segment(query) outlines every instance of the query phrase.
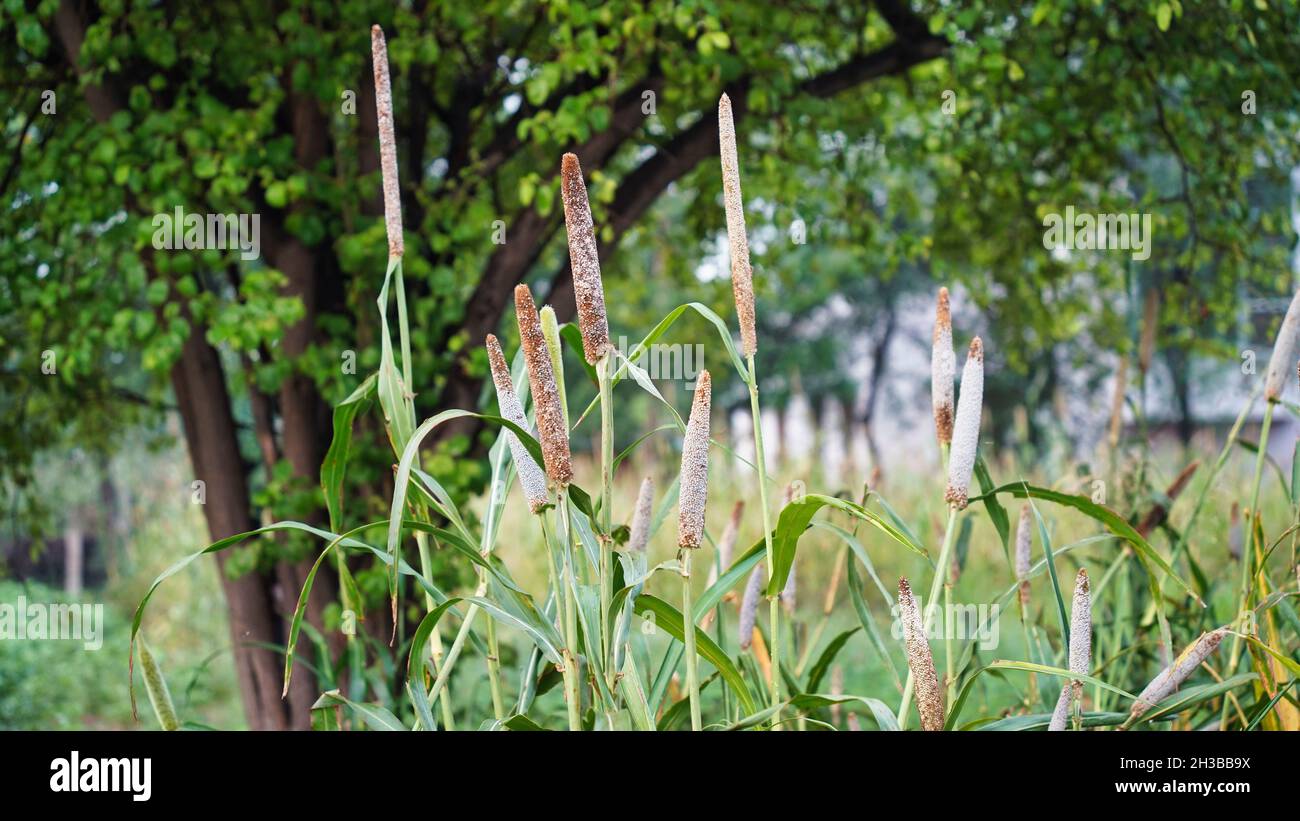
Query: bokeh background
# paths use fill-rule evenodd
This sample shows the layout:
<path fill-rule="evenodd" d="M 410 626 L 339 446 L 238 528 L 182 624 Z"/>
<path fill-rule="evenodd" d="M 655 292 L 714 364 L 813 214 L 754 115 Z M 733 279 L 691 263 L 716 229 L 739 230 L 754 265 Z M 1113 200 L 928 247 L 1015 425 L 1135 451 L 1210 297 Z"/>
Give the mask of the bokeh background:
<path fill-rule="evenodd" d="M 734 100 L 755 270 L 767 442 L 779 478 L 856 497 L 869 478 L 928 540 L 940 525 L 942 484 L 929 414 L 928 345 L 935 289 L 951 287 L 958 350 L 980 333 L 989 359 L 982 452 L 1000 475 L 1090 494 L 1100 481 L 1116 509 L 1138 511 L 1189 462 L 1211 455 L 1266 369 L 1272 339 L 1294 290 L 1300 201 L 1300 8 L 1290 0 L 957 2 L 495 2 L 108 2 L 17 0 L 0 4 L 0 599 L 101 601 L 108 612 L 104 650 L 57 642 L 0 642 L 0 727 L 131 727 L 126 644 L 132 610 L 158 572 L 212 541 L 275 520 L 325 521 L 318 474 L 333 434 L 330 409 L 378 366 L 376 297 L 386 262 L 369 39 L 371 23 L 384 25 L 392 58 L 417 412 L 491 407 L 481 340 L 493 331 L 513 350 L 512 286 L 524 281 L 565 320 L 574 312 L 557 181 L 561 153 L 577 152 L 589 180 L 614 336 L 636 342 L 679 303 L 701 301 L 732 322 L 715 107 L 722 91 Z M 279 695 L 285 625 L 319 543 L 277 535 L 198 562 L 159 589 L 145 627 L 186 719 L 216 727 L 304 727 L 318 692 L 350 673 L 392 691 L 379 651 L 367 671 L 333 671 L 339 613 L 336 578 L 315 585 L 302 664 L 288 699 Z M 153 247 L 153 216 L 182 206 L 187 212 L 260 215 L 260 257 L 247 261 L 233 250 L 165 251 Z M 1151 254 L 1044 248 L 1044 218 L 1065 211 L 1150 215 Z M 715 430 L 745 456 L 748 400 L 708 324 L 688 314 L 664 338 L 715 372 Z M 378 418 L 360 418 L 345 498 L 348 521 L 386 519 L 393 461 Z M 484 455 L 496 432 L 465 423 L 438 433 L 424 467 L 472 509 L 488 477 Z M 1192 546 L 1210 562 L 1228 561 L 1232 503 L 1250 471 L 1244 450 L 1220 477 Z M 501 553 L 520 578 L 544 587 L 539 538 L 512 504 Z M 678 457 L 675 437 L 651 438 L 619 475 L 628 505 L 641 474 L 671 476 Z M 975 589 L 998 593 L 1008 584 L 999 549 L 979 522 L 965 564 Z M 668 420 L 644 392 L 619 388 L 619 448 Z M 377 648 L 389 634 L 384 572 L 361 562 L 354 569 Z M 715 468 L 709 525 L 717 531 L 753 476 L 726 458 Z M 811 550 L 800 605 L 815 615 L 834 552 Z M 863 691 L 889 683 L 865 642 L 844 654 Z M 1272 437 L 1277 468 L 1290 477 L 1296 416 L 1280 413 Z M 684 412 L 691 373 L 659 374 L 661 392 Z M 436 570 L 447 589 L 473 583 L 468 567 L 439 555 Z M 571 357 L 570 404 L 583 408 L 595 391 Z M 469 669 L 451 688 L 487 702 Z M 909 558 L 886 557 L 880 575 L 907 571 Z M 592 450 L 594 425 L 573 439 L 580 454 Z M 751 516 L 741 543 L 761 534 Z M 669 554 L 669 526 L 653 549 Z"/>

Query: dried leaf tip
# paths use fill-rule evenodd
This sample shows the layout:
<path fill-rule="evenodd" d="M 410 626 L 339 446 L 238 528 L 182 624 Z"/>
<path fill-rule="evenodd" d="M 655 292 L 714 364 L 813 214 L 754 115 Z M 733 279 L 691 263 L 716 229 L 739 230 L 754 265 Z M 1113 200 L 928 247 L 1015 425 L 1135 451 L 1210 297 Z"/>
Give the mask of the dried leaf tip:
<path fill-rule="evenodd" d="M 741 333 L 743 351 L 746 356 L 755 355 L 757 347 L 752 271 L 749 253 L 739 172 L 735 127 L 731 103 L 728 95 L 723 94 L 719 102 L 718 117 L 724 200 L 731 262 L 731 278 Z"/>
<path fill-rule="evenodd" d="M 706 369 L 699 374 L 683 444 L 680 475 L 679 516 L 679 546 L 683 548 L 696 548 L 700 546 L 704 528 L 708 473 L 708 448 L 710 432 L 711 392 L 711 376 Z"/>
<path fill-rule="evenodd" d="M 1297 346 L 1300 340 L 1300 290 L 1292 299 L 1276 338 L 1273 353 L 1268 366 L 1265 395 L 1268 402 L 1279 402 L 1285 389 L 1285 382 L 1293 365 L 1297 362 Z"/>
<path fill-rule="evenodd" d="M 654 482 L 652 477 L 646 476 L 641 484 L 630 528 L 630 532 L 627 549 L 632 552 L 642 552 L 647 548 L 653 511 Z"/>
<path fill-rule="evenodd" d="M 915 683 L 916 703 L 923 731 L 942 731 L 944 724 L 944 713 L 942 695 L 919 607 L 906 578 L 901 578 L 898 586 L 899 616 L 902 623 L 907 660 Z"/>
<path fill-rule="evenodd" d="M 485 344 L 488 354 L 491 372 L 501 416 L 524 430 L 530 430 L 522 404 L 515 390 L 510 370 L 498 340 L 494 335 L 488 333 Z M 507 439 L 522 489 L 532 512 L 540 513 L 549 502 L 545 476 L 531 455 L 513 431 L 507 431 Z"/>
<path fill-rule="evenodd" d="M 520 284 L 515 291 L 516 312 L 521 341 L 526 361 L 546 473 L 551 483 L 558 487 L 566 487 L 572 479 L 571 457 L 567 427 L 548 347 L 531 293 L 527 286 Z"/>
<path fill-rule="evenodd" d="M 394 125 L 392 95 L 386 41 L 381 27 L 375 24 L 372 28 L 372 57 L 376 102 L 386 229 L 390 257 L 403 257 L 404 247 Z"/>
<path fill-rule="evenodd" d="M 954 408 L 955 355 L 953 347 L 948 289 L 943 287 L 938 291 L 932 349 L 931 373 L 932 379 L 932 401 L 937 440 L 942 445 L 950 444 L 953 436 Z"/>
<path fill-rule="evenodd" d="M 953 442 L 949 460 L 949 480 L 944 499 L 959 511 L 967 506 L 969 486 L 975 461 L 981 420 L 984 375 L 982 340 L 976 336 L 971 343 L 963 372 L 953 433 Z"/>
<path fill-rule="evenodd" d="M 576 306 L 586 362 L 593 365 L 609 352 L 610 342 L 599 258 L 589 201 L 580 164 L 575 154 L 567 153 L 562 157 L 561 190 L 567 233 Z"/>

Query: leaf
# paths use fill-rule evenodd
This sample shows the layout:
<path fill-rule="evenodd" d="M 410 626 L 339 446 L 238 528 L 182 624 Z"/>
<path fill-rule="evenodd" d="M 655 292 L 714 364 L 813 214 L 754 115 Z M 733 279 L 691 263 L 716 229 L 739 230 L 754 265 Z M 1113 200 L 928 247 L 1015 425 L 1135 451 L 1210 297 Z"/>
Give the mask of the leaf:
<path fill-rule="evenodd" d="M 1050 536 L 1043 519 L 1035 505 L 1030 500 L 1030 506 L 1035 518 L 1039 533 L 1039 538 L 1043 548 L 1047 568 L 1057 606 L 1058 618 L 1061 631 L 1062 645 L 1068 657 L 1069 621 L 1059 580 L 1055 565 L 1055 559 Z"/>
<path fill-rule="evenodd" d="M 1012 669 L 1049 675 L 1082 681 L 1125 697 L 1131 701 L 1136 700 L 1137 696 L 1090 675 L 1073 673 L 1066 669 L 1020 661 L 1008 660 L 995 660 L 981 670 L 1000 669 Z"/>
<path fill-rule="evenodd" d="M 400 558 L 400 534 L 403 522 L 403 511 L 406 505 L 407 491 L 421 443 L 437 427 L 447 421 L 467 417 L 480 419 L 510 429 L 541 465 L 542 461 L 540 446 L 530 434 L 514 423 L 501 417 L 457 409 L 451 409 L 437 414 L 423 422 L 409 438 L 402 452 L 394 482 L 393 498 L 390 511 L 387 550 L 392 556 Z M 393 564 L 389 575 L 391 607 L 395 617 L 397 606 L 397 565 Z M 470 546 L 470 552 L 477 555 L 477 550 Z"/>
<path fill-rule="evenodd" d="M 380 318 L 381 362 L 378 374 L 377 393 L 385 417 L 390 439 L 394 452 L 402 452 L 411 437 L 414 424 L 414 409 L 407 395 L 410 386 L 404 385 L 396 367 L 387 317 L 389 285 L 394 273 L 400 278 L 401 257 L 391 257 L 377 301 Z"/>
<path fill-rule="evenodd" d="M 406 727 L 398 718 L 385 708 L 375 705 L 354 702 L 341 695 L 338 689 L 324 692 L 312 706 L 312 711 L 335 705 L 346 706 L 361 717 L 369 727 L 375 730 L 386 731 L 406 731 Z"/>
<path fill-rule="evenodd" d="M 986 511 L 1000 538 L 1008 567 L 1012 567 L 1009 547 L 1010 533 L 1010 519 L 1006 508 L 997 500 L 996 495 L 990 493 L 996 486 L 992 479 L 982 455 L 977 457 L 974 472 L 980 488 Z"/>
<path fill-rule="evenodd" d="M 1015 482 L 993 489 L 970 501 L 981 501 L 989 495 L 1008 493 L 1020 498 L 1034 498 L 1077 509 L 1107 527 L 1111 532 L 1130 543 L 1141 558 L 1158 568 L 1175 581 L 1199 604 L 1205 608 L 1205 603 L 1186 581 L 1182 579 L 1142 536 L 1122 517 L 1113 510 L 1093 502 L 1087 497 L 1067 494 L 1021 482 Z"/>
<path fill-rule="evenodd" d="M 781 510 L 773 539 L 773 559 L 774 571 L 766 589 L 767 596 L 777 596 L 783 589 L 794 561 L 798 540 L 809 526 L 812 518 L 822 507 L 832 507 L 862 520 L 875 527 L 902 545 L 922 556 L 926 556 L 925 551 L 914 543 L 899 530 L 876 514 L 854 503 L 835 497 L 818 494 L 809 494 L 788 504 Z"/>
<path fill-rule="evenodd" d="M 342 489 L 351 448 L 353 423 L 356 416 L 367 409 L 375 393 L 378 374 L 372 374 L 350 395 L 335 407 L 333 415 L 333 439 L 321 466 L 321 485 L 329 515 L 330 529 L 335 531 L 339 529 L 342 505 Z"/>
<path fill-rule="evenodd" d="M 886 663 L 894 680 L 897 689 L 902 692 L 903 685 L 895 665 L 883 640 L 862 594 L 860 581 L 852 562 L 848 562 L 846 566 L 850 596 L 854 609 L 871 642 L 878 654 Z"/>
<path fill-rule="evenodd" d="M 839 696 L 816 694 L 799 694 L 777 705 L 749 715 L 739 721 L 727 726 L 726 730 L 741 730 L 762 725 L 779 712 L 789 707 L 804 711 L 831 706 L 836 704 L 843 705 L 860 704 L 866 707 L 881 730 L 896 731 L 900 730 L 896 719 L 889 707 L 877 699 L 849 695 Z"/>
<path fill-rule="evenodd" d="M 692 625 L 695 631 L 697 654 L 714 666 L 731 687 L 741 701 L 743 709 L 751 713 L 755 708 L 747 690 L 743 679 L 731 660 L 705 632 Z M 636 598 L 634 605 L 636 613 L 644 618 L 646 613 L 652 614 L 656 626 L 663 629 L 680 642 L 685 638 L 684 621 L 680 612 L 671 605 L 651 595 L 643 594 Z"/>
<path fill-rule="evenodd" d="M 427 697 L 424 679 L 426 655 L 425 651 L 432 633 L 436 629 L 440 619 L 459 599 L 452 598 L 437 606 L 426 614 L 418 626 L 412 638 L 408 657 L 406 683 L 409 694 L 414 704 L 422 726 L 427 730 L 434 730 L 436 726 Z"/>
<path fill-rule="evenodd" d="M 854 627 L 839 634 L 828 644 L 810 670 L 808 674 L 808 681 L 805 692 L 816 692 L 825 674 L 836 656 L 851 636 L 858 631 L 861 627 Z"/>
<path fill-rule="evenodd" d="M 1164 32 L 1168 30 L 1170 26 L 1172 17 L 1172 7 L 1167 3 L 1161 3 L 1157 6 L 1156 13 L 1156 20 L 1159 31 Z"/>

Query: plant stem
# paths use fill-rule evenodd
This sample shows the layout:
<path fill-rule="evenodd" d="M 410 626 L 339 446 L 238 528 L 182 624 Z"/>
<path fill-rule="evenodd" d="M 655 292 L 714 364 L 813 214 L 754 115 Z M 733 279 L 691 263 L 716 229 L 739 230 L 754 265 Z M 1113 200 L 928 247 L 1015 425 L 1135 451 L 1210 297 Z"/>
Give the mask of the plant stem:
<path fill-rule="evenodd" d="M 568 496 L 567 487 L 559 490 L 556 514 L 557 524 L 556 528 L 557 546 L 561 552 L 563 567 L 561 583 L 563 587 L 565 644 L 564 681 L 567 692 L 567 711 L 570 731 L 582 731 L 581 698 L 579 678 L 577 627 L 577 605 L 574 592 L 576 583 L 573 565 L 572 547 L 569 526 Z"/>
<path fill-rule="evenodd" d="M 679 551 L 680 574 L 682 581 L 682 612 L 684 620 L 684 640 L 686 660 L 686 672 L 692 730 L 698 731 L 702 730 L 697 664 L 695 631 L 696 627 L 692 606 L 690 568 L 692 549 L 684 548 Z"/>
<path fill-rule="evenodd" d="M 445 679 L 442 641 L 439 630 L 435 626 L 430 637 L 430 654 L 434 668 L 440 680 Z M 432 572 L 427 533 L 416 531 L 416 537 L 421 567 L 421 574 L 428 583 L 432 584 Z M 450 690 L 440 704 L 444 729 L 449 730 L 454 729 L 454 724 Z M 425 592 L 426 610 L 431 610 L 436 606 L 430 594 Z M 437 697 L 438 691 L 442 688 L 435 687 L 434 694 L 430 698 L 431 703 Z M 422 518 L 426 518 L 426 514 L 421 511 L 418 515 Z"/>
<path fill-rule="evenodd" d="M 945 627 L 944 625 L 946 676 L 945 680 L 947 694 L 946 703 L 950 705 L 956 700 L 956 692 L 952 635 L 953 631 L 952 626 L 947 624 L 946 620 L 952 612 L 951 599 L 952 585 L 949 581 L 945 581 L 943 586 Z M 945 571 L 945 577 L 949 579 L 949 574 Z"/>
<path fill-rule="evenodd" d="M 947 574 L 947 569 L 954 540 L 957 509 L 950 507 L 943 543 L 929 595 L 922 605 L 922 620 L 924 626 L 924 612 L 938 596 Z M 907 678 L 897 719 L 900 728 L 905 729 L 915 684 L 910 668 Z M 945 634 L 949 631 L 945 623 Z"/>
<path fill-rule="evenodd" d="M 612 381 L 613 353 L 604 356 L 597 364 L 597 369 L 601 415 L 601 521 L 599 542 L 601 550 L 600 587 L 601 648 L 607 671 L 609 687 L 613 689 L 613 637 L 609 635 L 609 615 L 612 599 L 613 574 L 612 569 L 614 544 L 612 535 L 613 475 L 613 448 Z"/>
<path fill-rule="evenodd" d="M 1267 445 L 1275 404 L 1269 401 L 1265 407 L 1258 446 L 1255 470 L 1252 485 L 1252 492 L 1245 522 L 1248 536 L 1243 539 L 1239 598 L 1240 602 L 1238 616 L 1249 609 L 1249 598 L 1256 551 L 1255 532 L 1255 520 L 1258 514 L 1257 508 L 1264 466 L 1267 454 Z M 1228 668 L 1224 676 L 1226 678 L 1236 672 L 1243 644 L 1240 634 L 1234 632 L 1232 650 Z M 1226 721 L 1229 710 L 1229 701 L 1225 698 L 1222 710 L 1220 729 Z"/>
<path fill-rule="evenodd" d="M 775 569 L 771 522 L 767 489 L 767 477 L 762 432 L 762 421 L 754 355 L 747 356 L 748 374 L 748 383 L 751 405 L 751 414 L 755 445 L 755 462 L 759 478 L 760 503 L 766 552 L 766 564 L 769 587 L 773 579 Z M 773 728 L 779 728 L 781 720 L 781 689 L 779 609 L 777 597 L 772 596 L 769 603 L 771 647 L 771 669 L 770 702 L 775 711 L 772 722 Z"/>
<path fill-rule="evenodd" d="M 494 620 L 489 615 L 487 623 L 487 635 L 488 655 L 487 664 L 491 697 L 495 719 L 501 721 L 505 716 L 500 678 L 500 668 L 499 649 Z"/>

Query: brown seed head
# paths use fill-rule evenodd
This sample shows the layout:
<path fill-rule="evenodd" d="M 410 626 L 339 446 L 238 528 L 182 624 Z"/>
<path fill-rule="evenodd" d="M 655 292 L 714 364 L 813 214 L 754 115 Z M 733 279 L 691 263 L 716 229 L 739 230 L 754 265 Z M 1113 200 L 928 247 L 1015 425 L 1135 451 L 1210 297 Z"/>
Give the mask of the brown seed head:
<path fill-rule="evenodd" d="M 741 333 L 743 351 L 746 356 L 755 354 L 757 348 L 753 286 L 740 180 L 735 129 L 731 101 L 724 93 L 719 102 L 718 118 L 724 198 L 731 262 L 731 277 Z"/>
<path fill-rule="evenodd" d="M 372 56 L 376 103 L 386 227 L 390 257 L 401 257 L 404 253 L 398 171 L 394 130 L 392 97 L 389 68 L 385 37 L 379 25 L 373 25 L 372 30 Z"/>
<path fill-rule="evenodd" d="M 953 345 L 948 291 L 945 286 L 939 290 L 936 308 L 936 318 L 933 332 L 931 372 L 932 380 L 932 404 L 938 442 L 943 445 L 952 443 L 954 412 L 955 355 Z"/>
<path fill-rule="evenodd" d="M 680 478 L 679 513 L 679 546 L 685 548 L 699 548 L 703 534 L 707 493 L 708 467 L 708 448 L 710 432 L 711 390 L 711 377 L 706 369 L 699 374 L 683 444 Z"/>
<path fill-rule="evenodd" d="M 600 264 L 589 201 L 578 158 L 573 153 L 565 153 L 562 158 L 561 189 L 567 232 L 575 299 L 586 361 L 593 365 L 609 351 L 610 343 Z"/>
<path fill-rule="evenodd" d="M 510 372 L 498 340 L 493 334 L 487 334 L 486 344 L 493 381 L 502 417 L 514 423 L 524 430 L 530 430 L 522 405 L 515 391 Z M 514 433 L 507 430 L 507 439 L 524 494 L 533 513 L 539 513 L 548 503 L 548 497 L 546 481 L 541 469 Z"/>
<path fill-rule="evenodd" d="M 917 705 L 923 731 L 938 731 L 944 728 L 944 716 L 943 699 L 920 611 L 909 584 L 903 577 L 899 583 L 899 613 L 903 628 L 907 659 L 914 681 Z"/>
<path fill-rule="evenodd" d="M 552 484 L 565 488 L 572 479 L 570 448 L 567 428 L 547 344 L 541 327 L 540 318 L 530 291 L 526 285 L 520 284 L 515 291 L 517 320 L 526 361 L 546 473 Z"/>

